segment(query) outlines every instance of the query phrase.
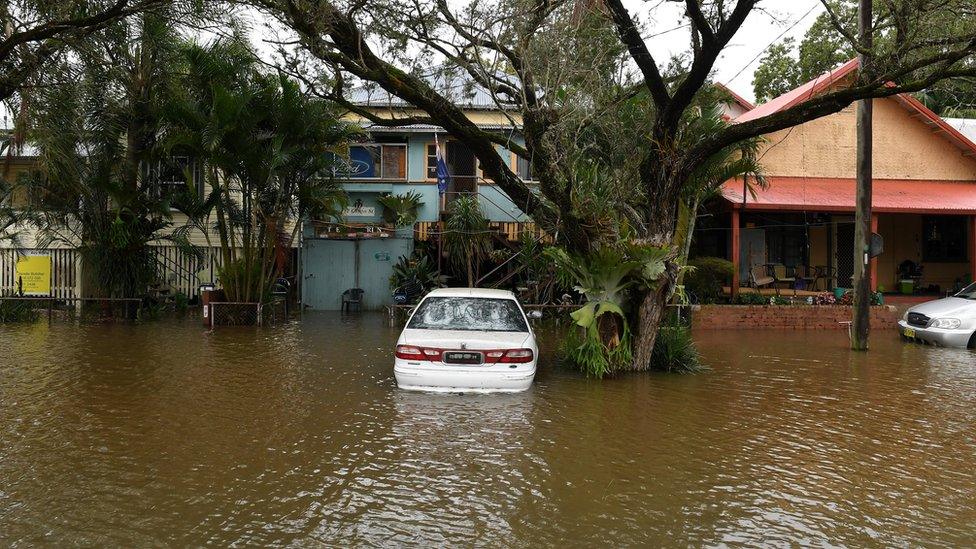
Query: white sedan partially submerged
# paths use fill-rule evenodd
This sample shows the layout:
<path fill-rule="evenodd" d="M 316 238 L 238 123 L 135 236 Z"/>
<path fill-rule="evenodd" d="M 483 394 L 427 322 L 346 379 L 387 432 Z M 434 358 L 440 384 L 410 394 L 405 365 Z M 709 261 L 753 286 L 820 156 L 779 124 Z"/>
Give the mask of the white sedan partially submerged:
<path fill-rule="evenodd" d="M 530 388 L 536 369 L 538 348 L 526 314 L 512 292 L 492 289 L 449 288 L 433 290 L 415 308 L 397 342 L 394 372 L 400 389 L 445 392 L 519 392 Z"/>
<path fill-rule="evenodd" d="M 899 329 L 903 337 L 947 347 L 963 348 L 976 346 L 976 284 L 975 282 L 953 296 L 923 303 L 909 308 L 899 322 Z"/>

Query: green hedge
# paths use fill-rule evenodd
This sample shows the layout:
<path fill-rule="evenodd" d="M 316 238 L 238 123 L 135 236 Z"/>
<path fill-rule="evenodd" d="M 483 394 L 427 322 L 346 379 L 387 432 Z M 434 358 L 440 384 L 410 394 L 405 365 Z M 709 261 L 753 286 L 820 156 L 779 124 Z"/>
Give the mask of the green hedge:
<path fill-rule="evenodd" d="M 686 273 L 684 277 L 685 290 L 696 302 L 704 304 L 713 303 L 723 297 L 722 286 L 730 286 L 734 271 L 733 265 L 730 261 L 716 257 L 702 257 L 689 260 L 688 265 L 693 268 Z"/>

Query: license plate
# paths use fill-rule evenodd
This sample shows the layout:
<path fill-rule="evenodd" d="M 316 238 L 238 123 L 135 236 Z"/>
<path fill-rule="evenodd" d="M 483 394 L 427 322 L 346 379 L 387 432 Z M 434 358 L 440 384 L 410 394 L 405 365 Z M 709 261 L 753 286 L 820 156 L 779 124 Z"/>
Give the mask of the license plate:
<path fill-rule="evenodd" d="M 916 334 L 915 330 L 910 328 L 905 328 L 903 333 L 905 337 L 911 338 L 915 338 Z"/>
<path fill-rule="evenodd" d="M 460 364 L 481 364 L 483 361 L 482 354 L 478 352 L 452 351 L 454 352 L 445 352 L 443 359 L 445 363 Z"/>

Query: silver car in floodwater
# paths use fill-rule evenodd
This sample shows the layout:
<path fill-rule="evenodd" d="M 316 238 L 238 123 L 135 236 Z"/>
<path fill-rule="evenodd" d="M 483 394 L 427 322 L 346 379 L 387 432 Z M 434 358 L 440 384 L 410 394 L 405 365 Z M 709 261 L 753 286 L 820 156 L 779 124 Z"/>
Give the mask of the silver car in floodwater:
<path fill-rule="evenodd" d="M 927 302 L 909 308 L 899 323 L 899 330 L 904 337 L 946 347 L 973 348 L 976 343 L 976 282 L 951 297 Z"/>

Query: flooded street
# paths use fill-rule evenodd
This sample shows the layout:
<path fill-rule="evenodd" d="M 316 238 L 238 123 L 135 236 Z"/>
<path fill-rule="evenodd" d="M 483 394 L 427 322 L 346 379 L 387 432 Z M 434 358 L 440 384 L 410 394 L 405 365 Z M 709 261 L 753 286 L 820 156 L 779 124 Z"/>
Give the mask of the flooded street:
<path fill-rule="evenodd" d="M 340 316 L 323 314 L 277 329 L 223 329 L 209 334 L 195 322 L 161 322 L 130 326 L 0 325 L 0 543 L 146 546 L 256 544 L 341 545 L 456 544 L 489 546 L 543 544 L 720 544 L 973 545 L 976 537 L 976 353 L 902 344 L 894 331 L 876 334 L 869 354 L 850 354 L 843 332 L 703 332 L 696 335 L 710 372 L 694 376 L 640 375 L 598 382 L 559 368 L 552 360 L 553 337 L 542 337 L 543 359 L 534 387 L 524 394 L 471 396 L 412 394 L 395 389 L 391 351 L 399 329 L 387 327 L 383 315 Z"/>

